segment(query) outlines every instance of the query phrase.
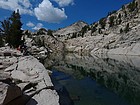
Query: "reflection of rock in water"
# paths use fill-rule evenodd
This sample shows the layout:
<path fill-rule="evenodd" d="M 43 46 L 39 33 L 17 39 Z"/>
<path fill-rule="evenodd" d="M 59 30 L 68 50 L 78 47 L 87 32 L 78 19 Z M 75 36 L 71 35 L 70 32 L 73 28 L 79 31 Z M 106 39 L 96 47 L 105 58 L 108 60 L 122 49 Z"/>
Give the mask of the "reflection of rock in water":
<path fill-rule="evenodd" d="M 139 77 L 140 73 L 139 69 L 136 68 L 124 62 L 120 62 L 116 60 L 112 59 L 102 59 L 105 65 L 109 66 L 107 67 L 109 68 L 104 68 L 104 65 L 103 66 L 99 64 L 100 68 L 102 71 L 97 70 L 91 71 L 90 71 L 89 75 L 92 77 L 101 84 L 102 84 L 114 91 L 116 93 L 127 99 L 130 102 L 135 105 L 138 105 L 140 102 L 140 79 Z M 112 72 L 108 72 L 106 69 L 110 70 Z"/>
<path fill-rule="evenodd" d="M 55 89 L 59 95 L 59 101 L 60 105 L 74 105 L 74 104 L 70 97 L 68 92 L 65 87 L 60 84 L 56 81 L 55 82 L 54 78 L 52 78 L 53 82 L 55 85 L 54 89 L 55 87 Z"/>
<path fill-rule="evenodd" d="M 89 56 L 84 57 L 72 55 L 70 55 L 69 54 L 62 58 L 65 58 L 63 59 L 59 59 L 56 64 L 53 65 L 53 67 L 63 71 L 64 72 L 69 73 L 69 74 L 74 76 L 79 79 L 84 77 L 85 76 L 89 76 L 91 77 L 101 84 L 108 88 L 112 90 L 116 93 L 123 97 L 131 103 L 135 105 L 138 105 L 140 102 L 140 75 L 140 58 L 138 57 L 126 57 L 122 56 L 112 57 L 106 57 L 102 58 L 98 57 L 87 57 Z M 60 55 L 59 58 L 61 58 Z"/>
<path fill-rule="evenodd" d="M 44 61 L 44 63 L 43 63 L 45 67 L 50 69 L 51 68 L 54 66 L 58 65 L 59 63 L 60 65 L 61 60 L 63 63 L 64 57 L 62 53 L 51 53 Z"/>
<path fill-rule="evenodd" d="M 80 66 L 80 64 L 76 64 L 74 63 L 72 67 L 73 69 L 78 70 L 81 72 L 81 75 L 85 75 L 85 76 L 89 75 L 90 76 L 94 79 L 101 84 L 102 84 L 107 87 L 114 91 L 116 93 L 127 99 L 127 100 L 133 104 L 138 105 L 140 102 L 140 79 L 139 74 L 140 76 L 140 70 L 137 68 L 136 68 L 128 63 L 115 60 L 116 59 L 102 58 L 97 58 L 99 59 L 94 59 L 93 68 L 90 67 L 92 66 L 87 64 L 87 66 Z M 85 58 L 84 63 L 86 60 Z M 70 65 L 72 65 L 71 63 Z M 89 68 L 87 67 L 89 66 Z"/>

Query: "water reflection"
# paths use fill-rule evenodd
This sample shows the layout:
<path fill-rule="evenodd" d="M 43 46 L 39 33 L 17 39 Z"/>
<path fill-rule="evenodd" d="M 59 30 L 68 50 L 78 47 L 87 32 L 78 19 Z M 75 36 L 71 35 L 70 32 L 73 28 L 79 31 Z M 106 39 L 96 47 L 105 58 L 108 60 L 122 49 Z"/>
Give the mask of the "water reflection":
<path fill-rule="evenodd" d="M 88 100 L 89 104 L 82 102 L 78 104 L 77 102 L 76 105 L 133 105 L 139 105 L 140 101 L 140 57 L 134 56 L 99 56 L 101 57 L 95 56 L 94 57 L 88 56 L 80 56 L 72 54 L 68 54 L 64 56 L 60 56 L 54 55 L 56 56 L 49 56 L 52 58 L 48 58 L 52 60 L 50 60 L 46 59 L 45 66 L 48 67 L 61 71 L 65 73 L 64 77 L 67 76 L 67 77 L 72 76 L 72 79 L 68 79 L 66 78 L 64 79 L 60 78 L 63 80 L 62 84 L 66 86 L 73 84 L 73 86 L 69 87 L 65 87 L 73 93 L 70 94 L 75 94 L 75 92 L 79 93 L 80 95 L 86 95 L 87 99 L 85 100 Z M 81 91 L 88 91 L 89 97 L 87 94 L 82 93 L 82 94 L 77 90 Z M 85 84 L 87 86 L 86 89 L 82 89 L 78 86 L 76 85 L 81 85 L 82 83 L 82 86 L 80 86 L 85 88 Z M 110 103 L 114 103 L 110 100 L 112 98 L 114 97 L 113 101 L 117 100 L 116 103 L 112 104 Z M 107 91 L 109 90 L 105 90 L 105 87 L 110 90 L 112 91 L 110 92 Z M 94 99 L 94 104 L 91 104 L 93 101 L 93 98 L 96 99 L 95 101 Z M 126 102 L 122 101 L 121 98 L 122 98 L 128 102 Z M 120 98 L 116 98 L 118 97 L 113 94 L 117 94 Z M 90 98 L 89 95 L 93 97 L 91 100 Z M 100 101 L 96 103 L 97 99 L 98 100 L 101 100 Z M 105 98 L 109 96 L 110 99 Z M 73 91 L 71 90 L 76 89 L 76 91 Z M 96 92 L 101 94 L 97 95 Z M 89 99 L 92 101 L 90 102 L 89 103 Z M 106 101 L 108 102 L 105 104 L 105 100 Z M 99 84 L 101 86 L 98 86 L 98 82 Z M 117 102 L 118 100 L 119 102 L 118 104 Z"/>

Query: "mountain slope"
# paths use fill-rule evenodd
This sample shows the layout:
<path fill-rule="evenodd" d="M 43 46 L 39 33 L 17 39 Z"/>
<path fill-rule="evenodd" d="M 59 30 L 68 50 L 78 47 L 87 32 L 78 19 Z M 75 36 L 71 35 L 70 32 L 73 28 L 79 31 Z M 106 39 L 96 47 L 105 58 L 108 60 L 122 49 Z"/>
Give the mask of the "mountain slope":
<path fill-rule="evenodd" d="M 138 0 L 131 2 L 131 3 L 124 6 L 119 10 L 111 13 L 106 17 L 101 19 L 97 22 L 93 24 L 88 26 L 84 31 L 83 37 L 79 37 L 78 34 L 80 34 L 81 33 L 77 32 L 77 36 L 76 38 L 69 39 L 66 41 L 65 42 L 66 46 L 66 50 L 70 52 L 84 53 L 89 54 L 89 53 L 93 55 L 95 54 L 99 54 L 103 53 L 108 54 L 119 54 L 136 55 L 140 55 L 140 4 L 139 0 Z"/>
<path fill-rule="evenodd" d="M 77 22 L 67 27 L 60 29 L 56 31 L 52 31 L 51 38 L 46 36 L 49 34 L 47 32 L 43 33 L 44 37 L 42 43 L 44 43 L 44 41 L 47 47 L 49 42 L 50 50 L 54 45 L 55 47 L 53 51 L 58 50 L 58 48 L 60 47 L 59 51 L 60 50 L 64 50 L 70 52 L 75 52 L 81 54 L 93 54 L 91 55 L 98 54 L 104 54 L 102 53 L 109 54 L 117 54 L 136 55 L 140 55 L 140 0 L 134 0 L 134 1 L 130 3 L 125 5 L 120 9 L 118 11 L 114 11 L 110 13 L 105 17 L 94 23 L 90 25 L 89 25 L 82 21 Z M 64 45 L 61 47 L 60 46 Z"/>

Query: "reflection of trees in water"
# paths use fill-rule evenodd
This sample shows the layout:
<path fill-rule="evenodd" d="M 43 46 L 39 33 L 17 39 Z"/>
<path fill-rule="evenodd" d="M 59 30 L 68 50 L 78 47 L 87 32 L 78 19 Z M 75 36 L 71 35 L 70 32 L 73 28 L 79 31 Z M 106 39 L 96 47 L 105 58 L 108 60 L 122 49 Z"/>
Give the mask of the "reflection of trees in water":
<path fill-rule="evenodd" d="M 107 58 L 103 58 L 85 57 L 77 57 L 69 55 L 64 57 L 60 55 L 54 55 L 56 56 L 52 56 L 51 61 L 53 62 L 51 66 L 52 67 L 60 70 L 66 73 L 68 73 L 78 79 L 81 79 L 88 76 L 95 80 L 102 85 L 110 89 L 121 96 L 122 97 L 126 98 L 128 101 L 135 105 L 138 105 L 140 102 L 140 80 L 139 76 L 140 74 L 140 70 L 130 64 L 123 61 L 119 61 L 114 59 Z M 49 60 L 45 61 L 48 62 L 48 61 Z"/>
<path fill-rule="evenodd" d="M 122 97 L 123 97 L 133 104 L 136 105 L 138 105 L 140 102 L 140 90 L 139 85 L 135 84 L 135 81 L 128 80 L 130 79 L 125 75 L 121 75 L 121 76 L 118 74 L 114 74 L 110 75 L 106 73 L 106 74 L 102 72 L 90 72 L 89 75 L 99 83 L 105 86 L 121 96 Z M 119 75 L 119 79 L 118 77 Z"/>
<path fill-rule="evenodd" d="M 96 66 L 98 66 L 98 69 L 90 68 L 88 70 L 81 66 L 76 66 L 76 64 L 70 64 L 72 69 L 77 70 L 79 71 L 81 75 L 85 76 L 89 76 L 94 79 L 99 83 L 112 90 L 113 91 L 126 99 L 131 103 L 135 105 L 138 105 L 140 102 L 140 85 L 140 81 L 138 77 L 140 73 L 138 69 L 128 64 L 128 63 L 116 61 L 117 60 L 106 58 L 108 59 L 100 59 L 100 61 L 96 60 L 95 61 L 96 64 L 94 66 L 97 68 Z M 102 60 L 102 64 L 101 62 Z M 105 69 L 104 67 L 105 65 Z M 113 72 L 110 72 L 111 71 Z"/>

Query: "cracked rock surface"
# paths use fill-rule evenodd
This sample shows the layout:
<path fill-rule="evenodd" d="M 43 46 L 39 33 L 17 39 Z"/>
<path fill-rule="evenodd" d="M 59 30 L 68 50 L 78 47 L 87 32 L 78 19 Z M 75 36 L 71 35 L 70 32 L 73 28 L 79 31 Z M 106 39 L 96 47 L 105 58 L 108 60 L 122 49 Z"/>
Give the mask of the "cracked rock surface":
<path fill-rule="evenodd" d="M 53 85 L 50 78 L 48 73 L 49 71 L 45 69 L 45 68 L 37 59 L 32 56 L 21 56 L 22 55 L 20 53 L 14 52 L 11 50 L 10 54 L 3 56 L 6 48 L 0 48 L 1 55 L 0 58 L 1 58 L 0 61 L 0 105 L 47 105 L 45 104 L 52 105 L 59 105 L 59 97 L 57 93 L 53 88 Z M 20 56 L 15 56 L 16 54 Z M 13 56 L 12 52 L 13 53 L 15 54 Z"/>

